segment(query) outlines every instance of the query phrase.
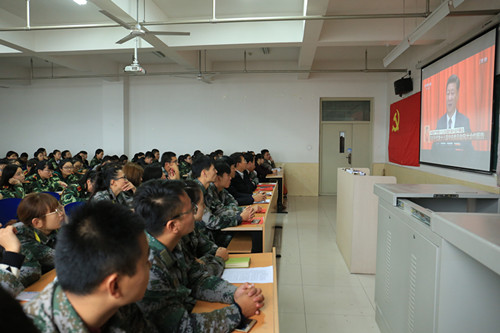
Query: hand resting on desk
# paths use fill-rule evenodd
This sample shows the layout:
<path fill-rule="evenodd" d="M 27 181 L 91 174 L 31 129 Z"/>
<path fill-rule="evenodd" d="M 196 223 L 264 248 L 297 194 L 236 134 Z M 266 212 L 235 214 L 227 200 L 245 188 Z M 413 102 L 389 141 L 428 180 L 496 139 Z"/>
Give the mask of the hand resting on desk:
<path fill-rule="evenodd" d="M 240 307 L 244 316 L 249 317 L 260 314 L 259 309 L 264 306 L 264 295 L 262 295 L 262 290 L 259 288 L 255 288 L 253 284 L 245 283 L 237 288 L 234 294 L 234 300 Z"/>

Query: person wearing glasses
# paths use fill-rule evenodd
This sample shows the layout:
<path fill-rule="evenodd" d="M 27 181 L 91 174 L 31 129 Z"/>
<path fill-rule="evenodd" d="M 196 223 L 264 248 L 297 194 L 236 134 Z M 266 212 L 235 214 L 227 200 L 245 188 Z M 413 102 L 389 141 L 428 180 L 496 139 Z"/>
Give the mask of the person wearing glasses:
<path fill-rule="evenodd" d="M 74 170 L 73 160 L 71 159 L 63 159 L 59 164 L 57 171 L 54 171 L 54 177 L 58 177 L 60 181 L 62 181 L 68 185 L 73 184 L 78 184 L 79 180 L 80 177 L 74 174 Z"/>
<path fill-rule="evenodd" d="M 23 185 L 25 179 L 23 170 L 18 165 L 12 164 L 6 165 L 0 178 L 0 193 L 4 199 L 9 198 L 17 198 L 21 199 L 25 197 L 25 191 Z"/>
<path fill-rule="evenodd" d="M 191 200 L 197 207 L 197 211 L 195 214 L 195 227 L 193 231 L 182 238 L 183 248 L 186 252 L 186 256 L 191 258 L 191 260 L 195 260 L 202 265 L 204 269 L 212 275 L 221 277 L 225 267 L 225 261 L 229 259 L 227 249 L 223 247 L 218 247 L 203 231 L 203 225 L 201 222 L 205 208 L 203 192 L 198 184 L 192 180 L 186 180 L 184 189 Z"/>
<path fill-rule="evenodd" d="M 57 177 L 53 177 L 53 171 L 51 164 L 44 160 L 37 163 L 35 169 L 34 173 L 30 176 L 26 177 L 26 182 L 25 189 L 27 193 L 36 192 L 55 192 L 62 191 L 67 185 Z"/>
<path fill-rule="evenodd" d="M 54 258 L 57 232 L 65 219 L 64 207 L 51 195 L 46 193 L 33 193 L 27 195 L 21 202 L 17 210 L 17 214 L 22 224 L 16 224 L 17 230 L 17 236 L 21 243 L 22 249 L 32 254 L 36 263 L 40 265 L 43 274 L 54 268 Z M 21 276 L 23 276 L 24 264 L 21 270 Z"/>
<path fill-rule="evenodd" d="M 116 163 L 111 163 L 102 167 L 99 173 L 97 180 L 95 193 L 90 197 L 90 201 L 110 200 L 112 202 L 121 204 L 132 209 L 132 204 L 133 196 L 132 196 L 126 192 L 130 190 L 135 194 L 136 188 L 131 182 L 129 182 L 123 171 L 123 165 Z"/>
<path fill-rule="evenodd" d="M 134 199 L 135 212 L 144 218 L 152 259 L 149 281 L 144 298 L 138 302 L 139 307 L 160 331 L 167 332 L 231 332 L 249 317 L 259 313 L 259 309 L 264 305 L 264 297 L 261 290 L 247 283 L 237 287 L 218 277 L 208 274 L 196 260 L 192 261 L 186 258 L 180 242 L 183 237 L 193 231 L 197 208 L 186 193 L 183 182 L 175 181 L 152 180 L 139 186 Z M 192 312 L 197 299 L 205 301 L 227 303 L 229 306 L 211 312 L 197 313 Z"/>

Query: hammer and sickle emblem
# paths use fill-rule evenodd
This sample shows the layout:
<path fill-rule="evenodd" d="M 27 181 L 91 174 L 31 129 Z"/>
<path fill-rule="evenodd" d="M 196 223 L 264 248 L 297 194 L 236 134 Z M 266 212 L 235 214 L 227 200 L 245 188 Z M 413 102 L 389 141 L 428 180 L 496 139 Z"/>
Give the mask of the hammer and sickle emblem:
<path fill-rule="evenodd" d="M 400 116 L 399 111 L 397 108 L 395 114 L 394 112 L 393 121 L 393 125 L 391 130 L 392 132 L 396 132 L 399 131 Z"/>

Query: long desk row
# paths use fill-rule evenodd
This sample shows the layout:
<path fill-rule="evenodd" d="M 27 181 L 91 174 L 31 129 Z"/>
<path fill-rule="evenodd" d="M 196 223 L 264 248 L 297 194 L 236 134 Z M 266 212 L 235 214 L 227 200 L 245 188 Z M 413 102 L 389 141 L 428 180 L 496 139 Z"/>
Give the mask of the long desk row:
<path fill-rule="evenodd" d="M 252 252 L 271 252 L 273 247 L 274 235 L 274 231 L 276 224 L 276 220 L 278 193 L 278 186 L 274 183 L 269 183 L 268 185 L 273 187 L 273 191 L 265 191 L 269 194 L 266 198 L 270 199 L 270 203 L 255 204 L 265 209 L 265 213 L 257 213 L 254 218 L 263 218 L 263 222 L 260 224 L 243 224 L 233 227 L 224 228 L 223 231 L 233 232 L 236 240 L 239 235 L 252 234 L 257 236 L 252 238 L 254 243 L 260 243 L 262 246 L 256 246 L 253 243 Z"/>
<path fill-rule="evenodd" d="M 252 317 L 257 322 L 250 332 L 279 332 L 278 303 L 277 283 L 276 264 L 276 255 L 274 247 L 271 252 L 267 253 L 239 254 L 231 254 L 229 258 L 236 257 L 250 257 L 250 268 L 273 266 L 273 283 L 255 283 L 256 287 L 261 288 L 265 298 L 265 304 L 260 314 Z M 40 280 L 25 289 L 26 292 L 41 292 L 56 276 L 55 269 L 43 275 Z M 208 312 L 225 307 L 228 304 L 198 301 L 193 311 L 194 313 Z"/>

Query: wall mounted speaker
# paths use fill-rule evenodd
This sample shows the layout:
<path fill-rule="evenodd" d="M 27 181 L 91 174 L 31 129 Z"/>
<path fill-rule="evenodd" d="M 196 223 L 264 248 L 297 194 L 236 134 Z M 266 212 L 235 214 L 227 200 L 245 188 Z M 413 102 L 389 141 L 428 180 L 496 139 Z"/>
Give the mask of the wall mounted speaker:
<path fill-rule="evenodd" d="M 394 86 L 395 94 L 400 96 L 400 97 L 404 94 L 411 92 L 413 89 L 413 85 L 412 78 L 404 78 L 397 80 L 394 82 Z"/>

